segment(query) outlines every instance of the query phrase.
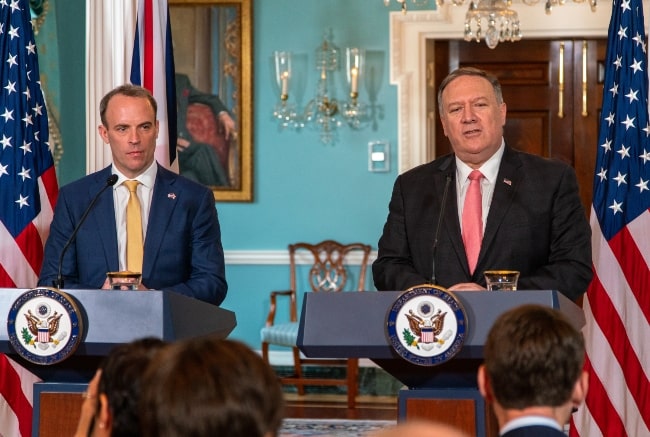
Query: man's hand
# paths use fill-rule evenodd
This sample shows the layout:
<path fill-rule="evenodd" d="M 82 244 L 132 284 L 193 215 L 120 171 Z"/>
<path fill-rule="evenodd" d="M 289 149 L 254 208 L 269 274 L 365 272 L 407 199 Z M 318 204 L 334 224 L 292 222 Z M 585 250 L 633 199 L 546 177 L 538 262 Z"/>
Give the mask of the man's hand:
<path fill-rule="evenodd" d="M 182 151 L 186 149 L 190 144 L 190 142 L 186 139 L 179 137 L 177 139 L 177 150 Z"/>
<path fill-rule="evenodd" d="M 218 115 L 219 121 L 224 131 L 224 135 L 226 140 L 230 139 L 231 135 L 236 135 L 236 128 L 234 120 L 231 117 L 228 112 L 224 111 Z"/>
<path fill-rule="evenodd" d="M 87 390 L 82 395 L 84 399 L 81 408 L 81 412 L 78 424 L 77 429 L 74 435 L 76 437 L 86 437 L 90 435 L 99 405 L 98 396 L 98 387 L 101 374 L 101 370 L 98 370 L 88 385 Z"/>

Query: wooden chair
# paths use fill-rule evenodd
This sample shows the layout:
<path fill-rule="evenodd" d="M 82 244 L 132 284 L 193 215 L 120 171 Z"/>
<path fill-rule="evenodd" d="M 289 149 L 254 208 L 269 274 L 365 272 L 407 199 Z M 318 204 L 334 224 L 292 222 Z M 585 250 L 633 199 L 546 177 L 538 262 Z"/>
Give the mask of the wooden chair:
<path fill-rule="evenodd" d="M 362 243 L 344 244 L 331 240 L 326 240 L 317 244 L 299 243 L 289 245 L 290 267 L 290 290 L 282 291 L 271 291 L 270 296 L 270 307 L 265 326 L 261 331 L 262 349 L 263 358 L 268 363 L 269 345 L 291 347 L 293 352 L 294 375 L 279 378 L 283 385 L 296 385 L 299 395 L 305 395 L 304 387 L 312 385 L 335 386 L 347 386 L 347 407 L 354 410 L 358 389 L 358 359 L 310 359 L 302 357 L 297 347 L 298 323 L 297 296 L 297 264 L 303 264 L 307 258 L 311 264 L 308 274 L 309 285 L 312 292 L 340 292 L 346 290 L 346 284 L 349 278 L 356 281 L 356 287 L 349 286 L 347 290 L 363 291 L 365 286 L 365 278 L 371 247 Z M 305 377 L 303 365 L 347 366 L 345 378 Z M 277 324 L 275 317 L 279 298 L 287 298 L 289 321 Z M 360 264 L 350 265 L 350 256 L 360 256 Z"/>

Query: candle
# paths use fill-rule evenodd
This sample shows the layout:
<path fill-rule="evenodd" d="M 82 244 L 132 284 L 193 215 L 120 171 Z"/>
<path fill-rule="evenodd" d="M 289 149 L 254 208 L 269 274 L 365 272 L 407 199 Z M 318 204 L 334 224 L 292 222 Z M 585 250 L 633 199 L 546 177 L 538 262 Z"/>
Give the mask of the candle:
<path fill-rule="evenodd" d="M 351 93 L 353 94 L 357 94 L 358 88 L 358 68 L 356 67 L 352 67 L 350 71 L 351 81 Z"/>
<path fill-rule="evenodd" d="M 281 80 L 282 85 L 281 94 L 285 96 L 288 95 L 288 83 L 289 73 L 286 71 L 282 73 Z"/>

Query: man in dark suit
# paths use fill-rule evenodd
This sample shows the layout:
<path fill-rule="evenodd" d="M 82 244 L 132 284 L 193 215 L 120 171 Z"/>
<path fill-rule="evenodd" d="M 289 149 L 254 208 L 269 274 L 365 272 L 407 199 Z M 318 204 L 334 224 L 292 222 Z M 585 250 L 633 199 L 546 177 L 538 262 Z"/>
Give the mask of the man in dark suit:
<path fill-rule="evenodd" d="M 489 331 L 484 348 L 484 364 L 479 367 L 477 378 L 479 390 L 488 403 L 492 405 L 500 428 L 499 435 L 503 437 L 565 437 L 562 427 L 569 422 L 572 411 L 583 403 L 588 389 L 588 374 L 583 369 L 585 354 L 584 339 L 580 331 L 569 322 L 559 311 L 539 305 L 523 305 L 512 309 L 499 316 Z"/>
<path fill-rule="evenodd" d="M 97 128 L 105 143 L 110 145 L 113 161 L 112 165 L 66 186 L 60 189 L 49 236 L 44 251 L 44 260 L 39 280 L 40 286 L 50 286 L 57 277 L 59 262 L 63 248 L 92 200 L 107 184 L 107 179 L 113 174 L 118 176 L 117 182 L 100 195 L 64 256 L 62 267 L 65 288 L 109 288 L 106 272 L 127 270 L 126 247 L 126 213 L 129 191 L 123 183 L 128 180 L 138 180 L 137 195 L 141 206 L 142 228 L 144 239 L 141 263 L 142 282 L 139 289 L 169 290 L 218 305 L 224 300 L 227 290 L 224 259 L 219 224 L 213 194 L 208 188 L 167 170 L 156 163 L 154 157 L 158 132 L 157 103 L 146 89 L 132 85 L 123 85 L 109 92 L 100 103 L 101 125 Z"/>
<path fill-rule="evenodd" d="M 473 68 L 461 68 L 451 73 L 441 84 L 438 94 L 438 101 L 443 129 L 451 144 L 454 153 L 415 168 L 399 176 L 395 183 L 389 207 L 389 214 L 378 247 L 378 257 L 373 266 L 374 283 L 378 290 L 402 290 L 425 283 L 434 283 L 452 290 L 485 290 L 484 270 L 496 269 L 520 270 L 518 289 L 556 289 L 574 301 L 584 293 L 592 276 L 590 230 L 580 199 L 574 170 L 564 163 L 517 151 L 507 146 L 503 138 L 503 127 L 506 121 L 506 105 L 503 101 L 500 84 L 494 76 Z M 478 202 L 483 206 L 479 214 L 480 227 L 471 233 L 464 223 L 464 207 L 472 182 L 468 179 L 475 169 L 480 171 Z M 478 238 L 474 259 L 470 263 L 465 247 L 472 235 Z"/>

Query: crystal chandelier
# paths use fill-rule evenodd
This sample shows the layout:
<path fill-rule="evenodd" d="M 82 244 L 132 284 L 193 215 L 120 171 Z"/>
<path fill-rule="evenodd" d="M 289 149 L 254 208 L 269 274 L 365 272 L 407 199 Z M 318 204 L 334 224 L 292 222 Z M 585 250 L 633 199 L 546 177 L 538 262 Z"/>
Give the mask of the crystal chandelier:
<path fill-rule="evenodd" d="M 335 73 L 340 70 L 339 50 L 332 42 L 330 37 L 327 33 L 322 43 L 315 51 L 315 66 L 318 73 L 318 79 L 315 96 L 305 106 L 303 111 L 299 110 L 296 104 L 289 101 L 292 74 L 291 53 L 284 51 L 275 52 L 275 66 L 276 80 L 280 94 L 280 100 L 273 110 L 273 117 L 279 122 L 280 128 L 289 128 L 298 130 L 306 126 L 319 131 L 321 141 L 327 144 L 335 141 L 338 128 L 345 124 L 354 129 L 363 128 L 368 120 L 367 105 L 359 101 L 359 87 L 364 71 L 364 51 L 359 48 L 346 48 L 345 68 L 348 93 L 348 98 L 342 102 L 335 98 Z"/>
<path fill-rule="evenodd" d="M 517 12 L 508 8 L 509 4 L 509 0 L 480 0 L 470 2 L 469 8 L 466 14 L 465 22 L 464 37 L 465 41 L 473 41 L 480 42 L 481 38 L 484 38 L 486 45 L 493 50 L 499 42 L 508 41 L 512 42 L 519 41 L 522 36 L 519 26 L 519 20 Z"/>
<path fill-rule="evenodd" d="M 469 7 L 465 17 L 464 30 L 464 40 L 480 42 L 483 38 L 488 47 L 493 49 L 501 42 L 508 41 L 512 42 L 519 41 L 522 37 L 519 25 L 519 20 L 517 12 L 511 8 L 513 0 L 469 0 Z M 550 14 L 554 6 L 562 6 L 567 0 L 545 0 L 545 14 Z M 577 3 L 589 2 L 592 12 L 596 12 L 597 0 L 572 0 Z M 532 6 L 538 4 L 541 0 L 521 0 L 525 5 Z M 406 13 L 406 0 L 395 0 L 401 7 L 402 12 Z M 419 6 L 426 5 L 429 0 L 412 0 L 413 4 Z M 460 6 L 465 4 L 467 0 L 450 0 L 453 5 Z M 436 0 L 438 8 L 444 5 L 445 0 Z M 386 6 L 390 5 L 391 0 L 383 0 Z"/>

